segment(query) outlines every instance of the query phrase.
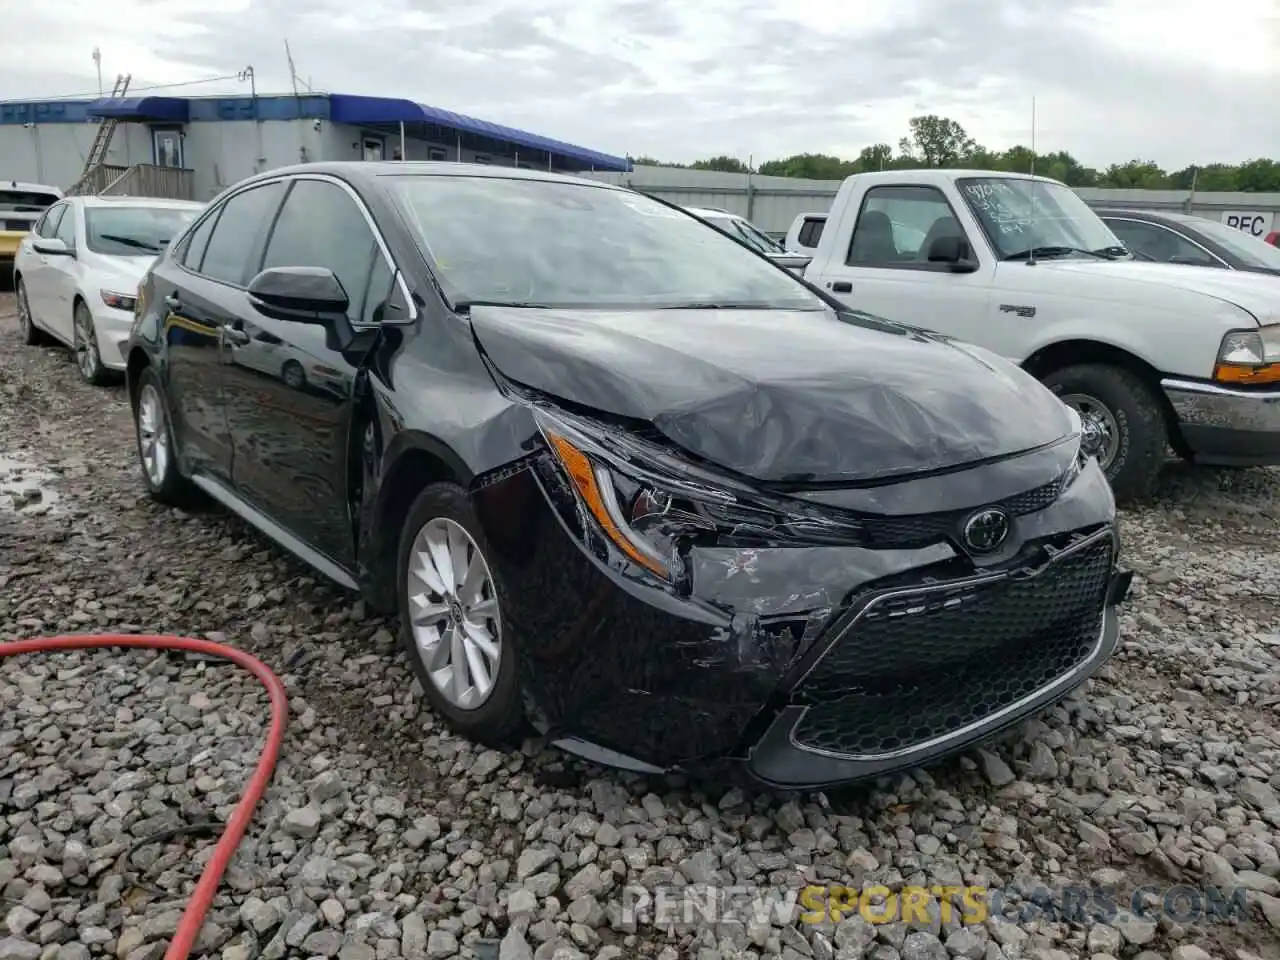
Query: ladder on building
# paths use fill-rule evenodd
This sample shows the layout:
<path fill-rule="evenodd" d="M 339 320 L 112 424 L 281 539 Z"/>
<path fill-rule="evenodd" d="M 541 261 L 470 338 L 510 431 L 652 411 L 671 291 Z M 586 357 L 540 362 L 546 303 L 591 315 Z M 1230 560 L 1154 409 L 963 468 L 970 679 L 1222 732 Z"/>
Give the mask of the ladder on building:
<path fill-rule="evenodd" d="M 110 117 L 101 119 L 81 176 L 67 194 L 76 194 L 90 180 L 95 170 L 105 162 L 117 123 L 116 119 Z M 121 99 L 126 95 L 132 75 L 119 74 L 117 77 L 111 93 L 111 99 Z"/>

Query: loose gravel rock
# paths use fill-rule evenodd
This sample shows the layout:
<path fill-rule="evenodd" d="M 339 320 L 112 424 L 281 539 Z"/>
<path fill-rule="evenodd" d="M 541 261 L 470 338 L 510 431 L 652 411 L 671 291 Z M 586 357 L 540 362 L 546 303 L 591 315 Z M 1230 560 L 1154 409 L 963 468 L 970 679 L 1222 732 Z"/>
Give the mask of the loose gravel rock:
<path fill-rule="evenodd" d="M 509 755 L 475 747 L 448 734 L 427 709 L 394 645 L 395 628 L 215 507 L 184 513 L 155 506 L 142 494 L 124 390 L 85 387 L 62 351 L 19 344 L 11 294 L 0 294 L 0 640 L 73 632 L 178 633 L 227 641 L 262 656 L 287 683 L 292 720 L 277 773 L 202 930 L 198 953 L 227 960 L 293 957 L 535 960 L 764 957 L 902 960 L 1101 957 L 1280 957 L 1280 472 L 1169 469 L 1155 504 L 1121 515 L 1127 560 L 1138 572 L 1118 657 L 1074 698 L 975 755 L 837 794 L 783 797 L 599 770 L 532 743 Z M 264 693 L 234 666 L 176 654 L 104 651 L 0 660 L 0 960 L 159 959 L 260 750 L 268 713 Z M 873 924 L 855 913 L 836 924 L 802 925 L 795 910 L 745 909 L 724 922 L 632 923 L 619 906 L 634 887 L 719 885 L 797 890 L 808 882 L 888 887 L 984 885 L 1000 890 L 1007 918 L 968 926 L 936 903 L 912 923 Z M 1183 923 L 1131 908 L 1132 893 L 1207 884 L 1248 888 L 1247 916 L 1233 923 Z M 1034 910 L 1034 890 L 1074 884 L 1119 887 L 1121 911 L 1076 923 Z"/>

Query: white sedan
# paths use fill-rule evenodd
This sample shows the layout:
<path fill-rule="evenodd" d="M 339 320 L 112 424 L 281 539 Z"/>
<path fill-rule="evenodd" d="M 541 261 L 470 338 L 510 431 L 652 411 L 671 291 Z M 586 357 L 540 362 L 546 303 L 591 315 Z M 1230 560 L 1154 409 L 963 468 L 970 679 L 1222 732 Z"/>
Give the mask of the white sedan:
<path fill-rule="evenodd" d="M 74 351 L 82 377 L 90 383 L 101 384 L 126 367 L 122 349 L 130 333 L 139 280 L 156 256 L 206 205 L 194 202 L 140 197 L 76 197 L 64 199 L 49 208 L 19 245 L 13 266 L 20 324 L 27 344 L 59 341 Z"/>

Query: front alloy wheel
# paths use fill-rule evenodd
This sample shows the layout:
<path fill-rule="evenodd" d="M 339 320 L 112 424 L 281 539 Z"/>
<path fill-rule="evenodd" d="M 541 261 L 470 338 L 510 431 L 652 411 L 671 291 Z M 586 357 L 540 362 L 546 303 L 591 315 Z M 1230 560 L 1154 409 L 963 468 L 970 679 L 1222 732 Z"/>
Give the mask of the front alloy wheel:
<path fill-rule="evenodd" d="M 397 605 L 401 619 L 401 644 L 432 708 L 456 733 L 478 742 L 501 746 L 509 744 L 525 720 L 518 653 L 501 612 L 503 590 L 497 569 L 489 560 L 491 552 L 466 489 L 444 481 L 424 488 L 409 508 L 402 531 L 398 561 Z"/>
<path fill-rule="evenodd" d="M 486 560 L 467 531 L 451 519 L 438 517 L 427 522 L 417 534 L 412 545 L 407 584 L 410 607 L 410 629 L 430 679 L 442 696 L 459 709 L 472 710 L 482 705 L 492 693 L 500 661 L 502 632 L 494 584 Z"/>

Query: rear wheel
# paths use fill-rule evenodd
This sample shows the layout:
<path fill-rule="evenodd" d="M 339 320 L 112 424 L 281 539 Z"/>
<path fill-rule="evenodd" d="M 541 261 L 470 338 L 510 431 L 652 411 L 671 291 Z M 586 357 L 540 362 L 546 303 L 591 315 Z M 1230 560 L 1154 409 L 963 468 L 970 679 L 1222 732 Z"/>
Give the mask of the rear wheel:
<path fill-rule="evenodd" d="M 398 567 L 398 600 L 403 648 L 433 708 L 455 732 L 475 741 L 495 745 L 508 745 L 523 723 L 523 709 L 517 655 L 501 613 L 502 589 L 488 557 L 488 546 L 465 489 L 451 483 L 435 483 L 422 490 L 410 508 L 401 537 Z"/>
<path fill-rule="evenodd" d="M 16 295 L 19 324 L 24 343 L 28 345 L 43 345 L 49 342 L 49 338 L 35 326 L 31 312 L 24 281 L 20 276 L 16 281 Z"/>
<path fill-rule="evenodd" d="M 1164 415 L 1156 395 L 1140 377 L 1124 368 L 1102 364 L 1081 364 L 1051 372 L 1043 379 L 1046 385 L 1085 420 L 1091 421 L 1103 438 L 1098 460 L 1118 499 L 1129 502 L 1144 499 L 1151 496 L 1164 461 L 1169 442 Z"/>
<path fill-rule="evenodd" d="M 82 301 L 76 301 L 74 313 L 74 346 L 77 365 L 84 380 L 91 385 L 103 385 L 110 379 L 109 373 L 102 362 L 93 318 L 86 304 Z"/>
<path fill-rule="evenodd" d="M 167 407 L 162 386 L 153 369 L 149 367 L 140 374 L 134 413 L 137 446 L 145 487 L 154 500 L 168 505 L 186 506 L 196 498 L 195 488 L 179 473 Z"/>

